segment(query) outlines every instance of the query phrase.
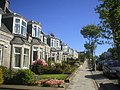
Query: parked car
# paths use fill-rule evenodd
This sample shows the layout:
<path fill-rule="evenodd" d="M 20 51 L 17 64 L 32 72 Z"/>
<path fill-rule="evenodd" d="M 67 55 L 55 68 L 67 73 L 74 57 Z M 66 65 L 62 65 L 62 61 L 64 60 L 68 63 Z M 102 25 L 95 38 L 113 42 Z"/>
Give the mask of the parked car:
<path fill-rule="evenodd" d="M 103 65 L 106 61 L 107 60 L 100 60 L 102 61 L 98 61 L 96 64 L 96 69 L 100 71 L 104 70 L 102 69 Z"/>
<path fill-rule="evenodd" d="M 120 65 L 118 61 L 116 60 L 110 60 L 106 62 L 103 64 L 103 74 L 110 78 L 117 78 L 118 77 L 117 73 L 120 68 Z"/>
<path fill-rule="evenodd" d="M 120 69 L 118 70 L 117 70 L 118 82 L 119 86 L 120 84 Z"/>

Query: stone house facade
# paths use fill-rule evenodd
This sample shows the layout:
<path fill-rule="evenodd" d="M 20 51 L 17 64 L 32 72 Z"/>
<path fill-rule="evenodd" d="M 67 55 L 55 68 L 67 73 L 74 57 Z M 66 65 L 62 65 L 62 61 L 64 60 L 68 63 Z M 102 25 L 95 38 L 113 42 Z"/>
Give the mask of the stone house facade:
<path fill-rule="evenodd" d="M 42 26 L 39 22 L 31 21 L 28 20 L 22 16 L 18 14 L 14 13 L 9 10 L 9 2 L 6 0 L 0 0 L 0 65 L 5 66 L 9 68 L 18 69 L 29 69 L 35 60 L 40 59 L 44 59 L 47 61 L 52 60 L 57 63 L 61 63 L 62 61 L 66 61 L 69 56 L 77 58 L 77 52 L 70 48 L 66 45 L 62 45 L 62 41 L 60 39 L 56 38 L 54 34 L 46 35 L 42 30 Z"/>

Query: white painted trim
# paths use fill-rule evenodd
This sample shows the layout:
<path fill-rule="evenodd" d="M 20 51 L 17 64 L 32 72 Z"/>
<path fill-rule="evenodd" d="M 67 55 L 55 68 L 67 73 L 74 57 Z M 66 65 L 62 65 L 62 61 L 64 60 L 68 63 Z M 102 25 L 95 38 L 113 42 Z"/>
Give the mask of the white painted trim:
<path fill-rule="evenodd" d="M 40 28 L 40 32 L 42 31 L 42 27 L 41 26 L 36 24 L 32 24 L 32 37 L 36 37 L 40 39 L 40 38 L 41 32 L 40 34 L 38 37 L 38 28 Z M 34 28 L 36 25 L 37 35 L 37 36 L 33 34 Z"/>
<path fill-rule="evenodd" d="M 27 21 L 24 20 L 24 19 L 17 17 L 13 17 L 13 31 L 11 31 L 15 34 L 20 34 L 26 37 L 27 31 Z M 20 20 L 20 32 L 18 33 L 15 32 L 15 24 L 16 24 L 15 20 L 18 19 Z M 26 24 L 26 34 L 24 35 L 25 34 L 21 34 L 22 21 L 24 21 Z"/>
<path fill-rule="evenodd" d="M 24 45 L 13 45 L 13 53 L 14 51 L 13 56 L 13 68 L 17 69 L 21 69 L 21 68 L 25 69 L 29 69 L 30 61 L 30 49 L 31 51 L 30 46 Z M 15 67 L 15 48 L 21 48 L 21 54 L 20 67 Z M 25 48 L 29 50 L 29 54 L 28 67 L 23 67 L 24 52 L 23 54 L 22 51 L 23 53 Z"/>

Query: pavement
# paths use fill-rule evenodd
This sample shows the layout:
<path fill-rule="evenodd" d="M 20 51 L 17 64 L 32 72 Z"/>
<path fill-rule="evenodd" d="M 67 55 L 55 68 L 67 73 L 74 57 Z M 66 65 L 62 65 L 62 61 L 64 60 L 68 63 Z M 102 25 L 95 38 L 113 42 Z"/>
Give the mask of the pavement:
<path fill-rule="evenodd" d="M 87 61 L 85 61 L 83 65 L 81 66 L 83 67 L 79 67 L 76 73 L 74 78 L 72 79 L 74 80 L 71 80 L 66 90 L 98 90 L 98 89 L 95 82 L 92 77 L 92 74 L 88 66 Z"/>

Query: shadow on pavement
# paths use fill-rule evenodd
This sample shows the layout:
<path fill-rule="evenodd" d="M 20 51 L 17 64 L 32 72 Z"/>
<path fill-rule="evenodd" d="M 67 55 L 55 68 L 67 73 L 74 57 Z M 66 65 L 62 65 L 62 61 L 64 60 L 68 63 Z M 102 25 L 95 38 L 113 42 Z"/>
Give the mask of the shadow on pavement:
<path fill-rule="evenodd" d="M 118 84 L 108 83 L 103 83 L 105 84 L 101 83 L 99 89 L 97 90 L 120 90 L 120 86 Z"/>
<path fill-rule="evenodd" d="M 99 85 L 98 90 L 120 90 L 120 85 L 112 83 L 107 83 L 101 82 L 103 83 L 99 83 Z M 107 78 L 102 74 L 96 74 L 94 75 L 86 75 L 85 78 L 89 78 L 95 80 L 103 80 Z"/>
<path fill-rule="evenodd" d="M 96 80 L 106 79 L 105 78 L 103 75 L 104 74 L 95 74 L 93 75 L 87 75 L 84 77 L 89 78 Z"/>

